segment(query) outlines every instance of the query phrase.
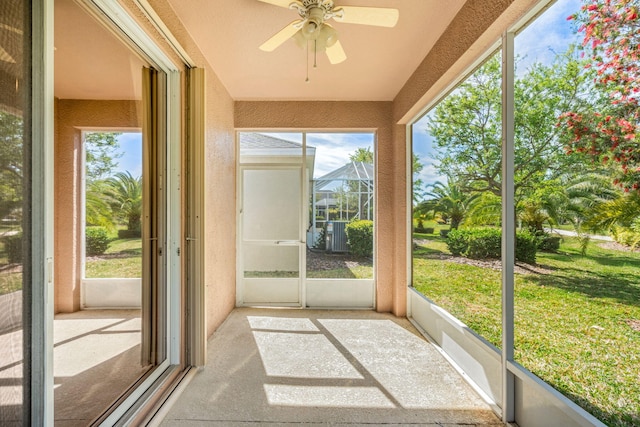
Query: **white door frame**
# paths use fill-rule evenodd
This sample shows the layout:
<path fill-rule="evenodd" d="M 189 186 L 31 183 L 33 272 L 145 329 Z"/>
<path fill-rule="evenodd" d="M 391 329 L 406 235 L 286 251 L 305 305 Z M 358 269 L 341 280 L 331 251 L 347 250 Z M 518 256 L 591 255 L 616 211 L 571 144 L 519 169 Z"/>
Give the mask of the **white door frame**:
<path fill-rule="evenodd" d="M 304 306 L 304 284 L 306 273 L 306 237 L 304 216 L 306 195 L 305 186 L 305 170 L 302 160 L 300 164 L 262 164 L 242 165 L 238 167 L 237 218 L 237 283 L 236 302 L 237 306 L 252 306 L 256 305 L 273 306 L 286 306 L 299 307 Z M 263 241 L 246 241 L 243 234 L 244 226 L 243 198 L 244 194 L 244 172 L 250 170 L 297 170 L 300 178 L 300 200 L 298 212 L 299 227 L 298 232 L 298 239 L 280 242 L 284 246 L 298 246 L 298 278 L 264 278 L 248 279 L 244 277 L 244 268 L 243 249 L 245 244 L 273 246 L 273 242 Z M 292 284 L 296 281 L 297 293 L 296 301 L 285 295 L 284 301 L 269 301 L 260 295 L 256 299 L 247 301 L 245 297 L 252 292 L 247 285 L 251 285 L 260 283 L 275 292 L 286 283 Z"/>

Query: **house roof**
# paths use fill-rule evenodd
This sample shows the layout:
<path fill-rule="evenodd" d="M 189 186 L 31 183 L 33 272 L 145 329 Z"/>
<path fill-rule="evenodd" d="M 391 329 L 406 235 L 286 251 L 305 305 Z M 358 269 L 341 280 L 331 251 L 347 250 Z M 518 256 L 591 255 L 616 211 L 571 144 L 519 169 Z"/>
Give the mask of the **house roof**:
<path fill-rule="evenodd" d="M 240 158 L 240 162 L 259 163 L 266 161 L 284 161 L 289 163 L 292 158 L 296 159 L 301 157 L 303 153 L 303 144 L 260 133 L 250 132 L 239 132 Z M 306 161 L 310 176 L 313 176 L 315 164 L 315 154 L 316 148 L 311 146 L 306 146 Z M 288 158 L 290 160 L 283 160 Z"/>
<path fill-rule="evenodd" d="M 242 132 L 240 135 L 240 149 L 294 149 L 301 150 L 302 144 L 259 133 L 247 132 Z"/>
<path fill-rule="evenodd" d="M 371 181 L 374 177 L 374 169 L 373 164 L 361 162 L 350 162 L 339 168 L 320 177 L 316 180 L 317 182 L 340 180 L 348 180 Z"/>
<path fill-rule="evenodd" d="M 343 181 L 362 181 L 360 182 L 371 184 L 374 178 L 374 168 L 372 164 L 361 162 L 351 162 L 339 168 L 331 172 L 330 172 L 315 180 L 314 190 L 317 191 L 328 190 L 332 192 L 338 181 L 340 186 Z"/>

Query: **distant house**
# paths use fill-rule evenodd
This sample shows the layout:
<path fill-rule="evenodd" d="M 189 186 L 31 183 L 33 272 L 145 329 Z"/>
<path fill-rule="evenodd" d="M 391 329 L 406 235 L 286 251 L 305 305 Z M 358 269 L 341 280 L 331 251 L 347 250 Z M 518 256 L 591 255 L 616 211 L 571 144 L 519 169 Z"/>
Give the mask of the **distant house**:
<path fill-rule="evenodd" d="M 307 238 L 308 245 L 312 246 L 317 240 L 327 221 L 348 222 L 355 219 L 373 219 L 374 169 L 372 164 L 361 162 L 351 162 L 312 181 L 311 186 L 313 190 L 311 194 L 313 210 Z M 336 246 L 332 249 L 336 251 L 346 251 L 346 237 L 341 235 L 333 242 L 345 242 L 345 244 Z M 335 232 L 344 233 L 344 227 L 338 227 Z"/>

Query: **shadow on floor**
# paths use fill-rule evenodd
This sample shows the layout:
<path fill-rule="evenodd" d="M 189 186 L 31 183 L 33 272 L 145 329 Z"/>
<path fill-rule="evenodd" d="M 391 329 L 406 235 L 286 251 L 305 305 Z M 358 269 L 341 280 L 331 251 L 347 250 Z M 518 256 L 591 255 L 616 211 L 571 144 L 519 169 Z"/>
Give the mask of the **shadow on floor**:
<path fill-rule="evenodd" d="M 438 425 L 503 425 L 489 407 L 429 343 L 404 319 L 368 311 L 336 311 L 236 309 L 208 342 L 208 365 L 191 382 L 162 422 L 166 426 L 191 425 L 266 425 L 301 424 Z"/>

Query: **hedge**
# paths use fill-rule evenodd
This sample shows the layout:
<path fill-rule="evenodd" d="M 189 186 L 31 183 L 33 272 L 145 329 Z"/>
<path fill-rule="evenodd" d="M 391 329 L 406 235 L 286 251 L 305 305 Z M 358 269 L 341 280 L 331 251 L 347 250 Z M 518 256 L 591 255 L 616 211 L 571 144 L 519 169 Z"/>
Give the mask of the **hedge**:
<path fill-rule="evenodd" d="M 501 229 L 495 228 L 467 228 L 465 229 L 454 229 L 449 232 L 447 238 L 447 245 L 449 250 L 453 255 L 466 257 L 476 259 L 499 259 L 501 256 Z M 532 264 L 536 262 L 537 241 L 534 235 L 524 229 L 516 233 L 516 243 L 515 256 L 516 260 Z"/>
<path fill-rule="evenodd" d="M 102 255 L 108 248 L 110 239 L 109 239 L 107 231 L 104 227 L 96 226 L 92 226 L 90 227 L 86 227 L 85 233 L 86 241 L 86 255 L 91 256 Z"/>
<path fill-rule="evenodd" d="M 346 225 L 345 229 L 347 237 L 347 242 L 350 252 L 356 256 L 369 257 L 373 255 L 373 221 L 369 220 L 355 220 Z"/>
<path fill-rule="evenodd" d="M 118 237 L 119 239 L 140 238 L 141 236 L 141 230 L 128 230 L 124 229 L 126 230 L 118 230 Z"/>
<path fill-rule="evenodd" d="M 539 250 L 549 252 L 554 252 L 558 251 L 559 247 L 560 247 L 561 237 L 557 236 L 551 236 L 547 234 L 539 235 L 536 237 L 537 241 L 537 246 Z"/>
<path fill-rule="evenodd" d="M 22 249 L 22 233 L 18 234 L 4 237 L 4 241 L 5 251 L 7 255 L 7 261 L 9 264 L 18 263 L 22 263 L 22 256 L 23 258 Z"/>

